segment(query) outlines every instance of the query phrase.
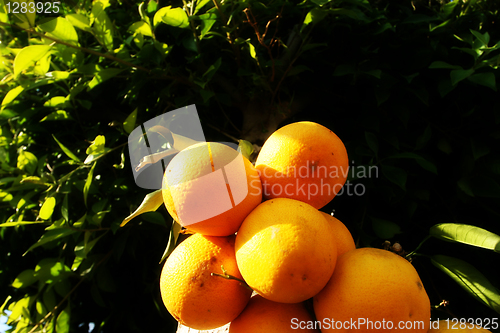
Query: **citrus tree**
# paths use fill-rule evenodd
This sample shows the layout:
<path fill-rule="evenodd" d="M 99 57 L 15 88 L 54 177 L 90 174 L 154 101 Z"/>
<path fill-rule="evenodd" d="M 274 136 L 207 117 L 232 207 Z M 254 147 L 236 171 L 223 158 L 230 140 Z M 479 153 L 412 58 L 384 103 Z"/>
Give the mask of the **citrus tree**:
<path fill-rule="evenodd" d="M 276 128 L 296 120 L 312 120 L 331 128 L 345 142 L 351 167 L 344 190 L 323 211 L 332 212 L 349 227 L 359 247 L 386 247 L 412 260 L 422 278 L 434 307 L 433 318 L 497 318 L 500 311 L 499 285 L 495 268 L 500 250 L 499 204 L 500 186 L 498 68 L 500 62 L 499 3 L 485 0 L 425 1 L 361 0 L 247 1 L 199 1 L 125 0 L 64 1 L 0 0 L 0 236 L 2 240 L 0 270 L 0 304 L 12 332 L 175 331 L 176 323 L 163 306 L 159 292 L 160 260 L 174 245 L 179 233 L 158 197 L 135 185 L 127 147 L 128 134 L 137 126 L 158 115 L 195 103 L 208 141 L 237 141 L 243 139 L 256 151 Z"/>

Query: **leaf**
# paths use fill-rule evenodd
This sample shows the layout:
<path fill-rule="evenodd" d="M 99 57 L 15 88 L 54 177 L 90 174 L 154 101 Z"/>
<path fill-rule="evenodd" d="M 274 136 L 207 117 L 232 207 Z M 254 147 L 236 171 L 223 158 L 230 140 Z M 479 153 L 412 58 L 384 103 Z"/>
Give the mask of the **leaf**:
<path fill-rule="evenodd" d="M 72 24 L 64 18 L 60 17 L 55 18 L 40 24 L 37 26 L 47 33 L 47 35 L 71 44 L 76 46 L 78 43 L 78 36 L 76 31 Z"/>
<path fill-rule="evenodd" d="M 137 114 L 137 107 L 126 119 L 123 124 L 123 127 L 126 133 L 129 134 L 134 130 L 136 124 Z"/>
<path fill-rule="evenodd" d="M 94 33 L 99 42 L 108 50 L 113 50 L 113 37 L 112 32 L 113 28 L 113 24 L 109 17 L 105 11 L 105 9 L 109 4 L 109 2 L 104 0 L 99 0 L 94 2 L 92 10 L 92 15 L 94 19 L 93 26 Z"/>
<path fill-rule="evenodd" d="M 305 26 L 311 23 L 315 24 L 321 21 L 327 15 L 327 11 L 317 8 L 315 8 L 310 11 L 307 14 L 303 22 L 304 27 Z"/>
<path fill-rule="evenodd" d="M 67 101 L 68 101 L 67 97 L 59 96 L 55 96 L 50 99 L 43 104 L 44 107 L 55 107 L 55 108 L 59 107 L 63 107 L 67 105 Z"/>
<path fill-rule="evenodd" d="M 391 239 L 397 234 L 401 233 L 401 230 L 399 226 L 395 223 L 394 222 L 382 219 L 375 218 L 371 218 L 372 222 L 372 227 L 375 233 L 379 238 L 384 239 Z"/>
<path fill-rule="evenodd" d="M 2 102 L 0 111 L 2 110 L 18 96 L 25 88 L 22 86 L 18 86 L 8 91 L 8 92 L 5 96 Z"/>
<path fill-rule="evenodd" d="M 6 6 L 5 5 L 4 0 L 0 0 L 0 22 L 9 23 L 9 19 Z M 1 310 L 0 313 L 2 312 Z"/>
<path fill-rule="evenodd" d="M 181 8 L 171 8 L 171 6 L 166 6 L 157 11 L 153 19 L 153 24 L 156 29 L 158 24 L 162 22 L 169 25 L 176 27 L 185 28 L 189 27 L 188 17 L 185 11 Z"/>
<path fill-rule="evenodd" d="M 52 215 L 54 210 L 55 204 L 56 206 L 56 201 L 55 197 L 50 197 L 46 199 L 41 208 L 39 213 L 39 217 L 44 220 L 48 220 Z"/>
<path fill-rule="evenodd" d="M 387 158 L 398 159 L 413 159 L 421 166 L 426 170 L 427 170 L 435 174 L 437 174 L 437 168 L 434 163 L 431 162 L 426 159 L 418 154 L 410 152 L 404 152 L 402 153 L 396 154 L 389 157 Z"/>
<path fill-rule="evenodd" d="M 93 178 L 93 173 L 97 162 L 94 162 L 94 163 L 91 168 L 88 175 L 87 176 L 83 190 L 84 202 L 85 206 L 87 206 L 87 198 L 88 194 Z"/>
<path fill-rule="evenodd" d="M 51 45 L 32 45 L 23 48 L 16 56 L 14 60 L 14 78 L 17 78 L 21 72 L 25 70 L 31 66 L 34 66 L 36 62 L 43 58 L 51 49 Z"/>
<path fill-rule="evenodd" d="M 474 73 L 474 69 L 466 69 L 468 70 L 460 69 L 455 69 L 450 72 L 450 76 L 452 83 L 452 85 L 456 85 L 459 82 L 465 79 Z"/>
<path fill-rule="evenodd" d="M 79 163 L 81 163 L 80 159 L 75 155 L 66 147 L 52 134 L 52 135 L 54 139 L 65 154 L 73 160 Z"/>
<path fill-rule="evenodd" d="M 453 223 L 443 223 L 432 226 L 429 231 L 430 235 L 443 240 L 462 243 L 495 251 L 495 252 L 500 253 L 500 236 L 484 229 L 472 225 Z"/>
<path fill-rule="evenodd" d="M 42 224 L 46 222 L 44 221 L 19 221 L 15 222 L 7 222 L 0 224 L 0 227 L 11 227 L 23 225 L 38 224 Z"/>
<path fill-rule="evenodd" d="M 87 148 L 86 153 L 89 154 L 100 154 L 104 152 L 105 140 L 105 136 L 102 135 L 98 135 L 94 140 L 91 145 Z"/>
<path fill-rule="evenodd" d="M 496 78 L 494 73 L 490 72 L 486 73 L 480 73 L 474 74 L 468 77 L 468 80 L 474 83 L 485 86 L 491 89 L 496 92 L 497 91 L 496 84 Z"/>
<path fill-rule="evenodd" d="M 485 276 L 474 267 L 465 261 L 455 258 L 443 255 L 435 255 L 431 257 L 431 262 L 437 267 L 449 276 L 465 290 L 477 299 L 498 313 L 500 313 L 500 293 L 489 281 Z"/>
<path fill-rule="evenodd" d="M 85 16 L 81 14 L 69 14 L 64 18 L 75 27 L 82 30 L 90 32 L 91 31 L 89 19 Z"/>
<path fill-rule="evenodd" d="M 442 61 L 433 61 L 429 66 L 430 69 L 462 69 L 462 67 L 461 66 L 453 65 L 450 64 Z"/>
<path fill-rule="evenodd" d="M 382 165 L 382 172 L 387 179 L 400 187 L 401 189 L 406 190 L 405 185 L 406 185 L 407 175 L 406 171 L 400 168 L 388 165 Z"/>
<path fill-rule="evenodd" d="M 66 111 L 62 110 L 58 110 L 51 113 L 40 120 L 40 122 L 49 121 L 69 120 L 72 120 L 72 118 Z"/>
<path fill-rule="evenodd" d="M 34 8 L 35 4 L 34 0 L 11 0 L 11 2 L 15 2 L 19 3 L 19 7 L 20 9 L 18 13 L 13 13 L 13 23 L 22 28 L 27 30 L 31 28 L 35 27 L 35 25 L 36 11 L 30 13 L 30 10 L 27 10 L 26 13 L 22 13 L 21 6 L 22 3 L 26 3 L 27 8 Z"/>
<path fill-rule="evenodd" d="M 244 140 L 239 140 L 238 148 L 238 152 L 239 152 L 245 157 L 248 159 L 250 159 L 250 157 L 254 151 L 254 148 L 251 142 Z"/>
<path fill-rule="evenodd" d="M 77 230 L 61 227 L 63 228 L 58 228 L 45 232 L 38 241 L 38 242 L 32 245 L 23 255 L 23 256 L 27 253 L 36 248 L 50 242 L 55 241 L 68 236 L 76 232 L 77 232 Z"/>
<path fill-rule="evenodd" d="M 482 46 L 487 46 L 490 40 L 490 36 L 489 36 L 488 32 L 485 32 L 485 34 L 481 34 L 480 32 L 470 29 L 470 32 L 484 45 Z"/>
<path fill-rule="evenodd" d="M 55 327 L 57 333 L 68 333 L 70 328 L 69 321 L 70 323 L 70 316 L 69 311 L 70 307 L 68 306 L 62 311 L 61 311 L 57 317 Z"/>
<path fill-rule="evenodd" d="M 161 264 L 172 252 L 175 249 L 178 238 L 179 235 L 182 228 L 180 224 L 179 224 L 174 220 L 173 220 L 169 235 L 169 239 L 167 245 L 167 246 L 161 259 L 160 260 L 159 264 Z"/>
<path fill-rule="evenodd" d="M 163 203 L 162 190 L 160 189 L 146 195 L 139 207 L 130 215 L 124 219 L 120 226 L 121 227 L 125 226 L 127 223 L 135 217 L 143 213 L 148 212 L 156 211 Z"/>
<path fill-rule="evenodd" d="M 96 73 L 94 77 L 88 84 L 88 90 L 92 89 L 99 84 L 109 79 L 114 77 L 123 71 L 124 71 L 124 69 L 112 68 L 109 68 L 105 69 L 101 69 Z"/>
<path fill-rule="evenodd" d="M 19 153 L 17 161 L 17 168 L 25 171 L 29 173 L 30 174 L 34 174 L 35 171 L 38 164 L 38 160 L 36 156 L 30 152 L 22 150 Z"/>
<path fill-rule="evenodd" d="M 143 34 L 141 35 L 152 37 L 153 35 L 150 25 L 143 21 L 138 21 L 140 22 L 136 22 L 131 25 L 128 30 L 134 33 L 135 34 Z"/>
<path fill-rule="evenodd" d="M 34 274 L 34 270 L 32 269 L 28 269 L 23 271 L 16 277 L 16 278 L 12 284 L 12 288 L 13 287 L 17 289 L 26 287 L 36 282 L 38 279 Z"/>

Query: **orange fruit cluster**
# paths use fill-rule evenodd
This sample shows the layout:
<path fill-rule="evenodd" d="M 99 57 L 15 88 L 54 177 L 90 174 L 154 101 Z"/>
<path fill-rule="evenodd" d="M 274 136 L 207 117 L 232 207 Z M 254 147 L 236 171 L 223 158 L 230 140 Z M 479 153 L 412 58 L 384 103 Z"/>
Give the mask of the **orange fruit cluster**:
<path fill-rule="evenodd" d="M 168 211 L 177 222 L 194 233 L 176 247 L 166 261 L 160 277 L 161 296 L 168 311 L 183 325 L 200 330 L 211 330 L 230 323 L 229 333 L 258 332 L 319 332 L 356 330 L 362 332 L 402 330 L 427 333 L 430 320 L 430 302 L 422 282 L 412 264 L 395 253 L 381 249 L 357 248 L 349 229 L 338 219 L 320 210 L 337 195 L 346 181 L 348 170 L 348 157 L 344 144 L 330 129 L 312 122 L 297 122 L 278 129 L 264 144 L 254 165 L 234 149 L 219 143 L 201 143 L 185 149 L 172 159 L 164 175 L 163 198 Z"/>

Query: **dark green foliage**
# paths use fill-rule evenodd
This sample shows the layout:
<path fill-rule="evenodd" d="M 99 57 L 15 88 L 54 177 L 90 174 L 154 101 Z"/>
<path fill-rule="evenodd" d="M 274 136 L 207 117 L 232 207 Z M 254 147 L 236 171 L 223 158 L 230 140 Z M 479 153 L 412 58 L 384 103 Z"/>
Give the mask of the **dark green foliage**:
<path fill-rule="evenodd" d="M 135 217 L 121 229 L 121 222 L 137 209 L 149 192 L 136 187 L 128 157 L 127 138 L 132 128 L 158 115 L 195 103 L 208 141 L 245 140 L 259 146 L 279 126 L 299 120 L 317 121 L 333 130 L 345 142 L 352 165 L 345 191 L 322 210 L 332 212 L 349 227 L 359 246 L 383 247 L 384 241 L 401 244 L 420 273 L 434 309 L 433 319 L 455 316 L 459 318 L 496 318 L 499 310 L 498 255 L 500 180 L 500 101 L 498 93 L 500 54 L 500 7 L 497 1 L 306 0 L 299 4 L 283 0 L 264 2 L 201 0 L 196 2 L 104 0 L 61 3 L 59 13 L 29 15 L 7 13 L 8 0 L 0 0 L 0 229 L 2 259 L 0 263 L 0 302 L 11 312 L 9 324 L 20 333 L 42 328 L 49 332 L 87 332 L 90 323 L 95 331 L 175 332 L 176 324 L 161 303 L 158 287 L 159 264 L 170 237 L 171 219 L 164 207 Z M 448 306 L 437 306 L 446 299 Z"/>

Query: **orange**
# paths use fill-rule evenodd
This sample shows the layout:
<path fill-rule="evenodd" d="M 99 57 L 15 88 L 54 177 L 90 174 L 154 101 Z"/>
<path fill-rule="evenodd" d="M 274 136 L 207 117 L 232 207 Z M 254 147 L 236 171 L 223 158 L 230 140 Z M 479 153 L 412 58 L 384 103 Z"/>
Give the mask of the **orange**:
<path fill-rule="evenodd" d="M 295 199 L 308 203 L 319 210 L 332 200 L 341 189 L 346 181 L 348 173 L 348 156 L 344 144 L 336 134 L 324 126 L 313 122 L 297 122 L 284 126 L 276 131 L 267 139 L 258 155 L 255 166 L 259 170 L 265 199 L 284 197 Z"/>
<path fill-rule="evenodd" d="M 336 259 L 336 247 L 329 223 L 318 210 L 308 204 L 293 199 L 279 198 L 263 202 L 252 211 L 243 222 L 236 236 L 236 260 L 241 273 L 244 279 L 250 287 L 263 297 L 272 301 L 286 303 L 298 303 L 312 297 L 326 285 L 335 267 Z"/>
<path fill-rule="evenodd" d="M 416 270 L 407 260 L 389 251 L 372 248 L 359 248 L 348 252 L 339 257 L 335 270 L 330 280 L 324 289 L 313 298 L 314 310 L 317 319 L 323 324 L 321 330 L 324 333 L 329 331 L 344 332 L 351 330 L 358 332 L 387 332 L 393 330 L 397 330 L 417 332 L 426 332 L 429 328 L 431 306 L 428 296 Z"/>
<path fill-rule="evenodd" d="M 298 331 L 308 333 L 320 333 L 319 329 L 314 329 L 314 319 L 308 311 L 303 303 L 296 303 L 292 304 L 272 302 L 258 295 L 252 297 L 247 306 L 239 316 L 231 322 L 229 329 L 229 333 L 275 333 L 296 332 Z"/>
<path fill-rule="evenodd" d="M 226 236 L 236 233 L 244 218 L 262 201 L 262 189 L 258 172 L 248 159 L 229 146 L 220 143 L 210 142 L 203 142 L 184 149 L 175 156 L 168 165 L 164 174 L 162 192 L 165 205 L 171 216 L 180 224 L 193 232 L 214 236 Z"/>
<path fill-rule="evenodd" d="M 324 212 L 321 212 L 325 218 L 329 221 L 333 229 L 333 233 L 335 238 L 335 243 L 337 247 L 337 257 L 347 252 L 356 248 L 354 240 L 350 232 L 346 226 L 339 220 L 331 215 Z"/>
<path fill-rule="evenodd" d="M 177 321 L 184 325 L 194 329 L 203 330 L 213 329 L 224 325 L 235 319 L 245 307 L 250 298 L 252 291 L 240 281 L 213 275 L 210 273 L 223 274 L 222 266 L 228 275 L 241 279 L 241 275 L 238 269 L 235 258 L 234 241 L 235 236 L 218 237 L 206 236 L 199 234 L 194 234 L 178 245 L 167 259 L 162 270 L 160 280 L 160 288 L 162 299 L 166 308 Z"/>
<path fill-rule="evenodd" d="M 455 333 L 453 332 L 460 333 L 487 333 L 492 331 L 485 329 L 480 326 L 470 322 L 464 321 L 460 322 L 460 320 L 454 319 L 442 319 L 440 320 L 431 322 L 431 328 L 427 331 L 430 333 Z"/>

